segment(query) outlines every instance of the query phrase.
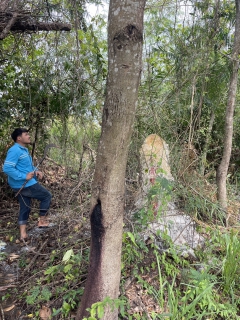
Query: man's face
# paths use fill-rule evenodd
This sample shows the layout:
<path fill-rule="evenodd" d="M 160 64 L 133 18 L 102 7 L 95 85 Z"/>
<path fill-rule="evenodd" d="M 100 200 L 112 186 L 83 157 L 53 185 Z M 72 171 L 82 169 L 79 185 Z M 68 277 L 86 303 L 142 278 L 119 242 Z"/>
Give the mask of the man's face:
<path fill-rule="evenodd" d="M 29 133 L 27 132 L 23 132 L 22 135 L 17 137 L 17 142 L 21 144 L 29 144 L 31 143 L 31 139 Z"/>

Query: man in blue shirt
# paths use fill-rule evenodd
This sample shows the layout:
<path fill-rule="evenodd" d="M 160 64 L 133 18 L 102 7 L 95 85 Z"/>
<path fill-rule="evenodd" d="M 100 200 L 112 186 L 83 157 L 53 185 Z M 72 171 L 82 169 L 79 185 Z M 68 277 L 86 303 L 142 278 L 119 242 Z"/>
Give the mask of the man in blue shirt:
<path fill-rule="evenodd" d="M 38 227 L 47 227 L 49 223 L 46 215 L 49 209 L 52 197 L 50 192 L 38 183 L 37 178 L 42 179 L 43 175 L 41 171 L 34 171 L 35 167 L 33 165 L 32 159 L 27 148 L 27 147 L 31 142 L 30 136 L 27 129 L 21 128 L 16 128 L 11 135 L 11 136 L 15 143 L 8 151 L 3 167 L 3 172 L 7 173 L 9 186 L 16 192 L 20 189 L 26 180 L 28 181 L 24 188 L 21 191 L 18 196 L 18 200 L 20 204 L 20 208 L 18 220 L 20 228 L 20 240 L 26 240 L 28 236 L 26 229 L 27 220 L 28 220 L 31 209 L 31 199 L 33 198 L 40 201 L 40 209 Z"/>

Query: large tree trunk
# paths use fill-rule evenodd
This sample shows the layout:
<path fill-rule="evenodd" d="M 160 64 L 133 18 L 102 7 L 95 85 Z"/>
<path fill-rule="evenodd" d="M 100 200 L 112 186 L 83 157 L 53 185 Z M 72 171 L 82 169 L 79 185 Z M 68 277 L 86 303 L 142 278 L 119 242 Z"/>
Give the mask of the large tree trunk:
<path fill-rule="evenodd" d="M 227 175 L 231 154 L 232 147 L 233 125 L 233 118 L 235 106 L 235 102 L 237 89 L 238 75 L 239 64 L 240 42 L 240 0 L 236 0 L 236 20 L 235 29 L 234 42 L 232 51 L 231 62 L 232 68 L 229 86 L 228 99 L 225 118 L 225 128 L 224 143 L 223 156 L 220 164 L 217 171 L 217 195 L 219 203 L 224 209 L 227 209 L 227 190 L 226 185 Z"/>
<path fill-rule="evenodd" d="M 123 221 L 124 205 L 125 174 L 128 151 L 133 127 L 137 101 L 141 69 L 143 33 L 143 17 L 145 0 L 111 0 L 109 10 L 108 39 L 108 74 L 106 95 L 103 113 L 101 138 L 99 143 L 96 164 L 94 179 L 92 187 L 91 215 L 91 242 L 89 271 L 84 293 L 76 319 L 80 320 L 87 315 L 86 309 L 96 302 L 101 301 L 106 297 L 113 299 L 117 298 L 119 294 L 119 289 L 121 266 L 121 256 Z M 102 319 L 109 320 L 118 319 L 117 309 L 113 310 L 107 308 Z"/>

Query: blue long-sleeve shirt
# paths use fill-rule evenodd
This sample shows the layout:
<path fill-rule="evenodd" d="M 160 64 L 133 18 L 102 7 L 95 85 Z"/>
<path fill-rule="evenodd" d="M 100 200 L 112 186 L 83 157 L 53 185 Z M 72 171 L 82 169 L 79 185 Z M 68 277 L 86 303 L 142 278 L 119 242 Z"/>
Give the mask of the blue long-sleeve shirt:
<path fill-rule="evenodd" d="M 24 147 L 17 143 L 16 143 L 8 150 L 7 155 L 5 161 L 3 165 L 3 172 L 7 174 L 8 178 L 8 182 L 11 188 L 15 189 L 19 189 L 23 185 L 26 180 L 27 174 L 30 172 L 34 171 L 35 167 L 33 166 L 32 159 L 27 148 Z M 29 180 L 25 186 L 26 187 L 28 187 L 38 182 L 37 181 L 34 176 L 33 178 Z"/>

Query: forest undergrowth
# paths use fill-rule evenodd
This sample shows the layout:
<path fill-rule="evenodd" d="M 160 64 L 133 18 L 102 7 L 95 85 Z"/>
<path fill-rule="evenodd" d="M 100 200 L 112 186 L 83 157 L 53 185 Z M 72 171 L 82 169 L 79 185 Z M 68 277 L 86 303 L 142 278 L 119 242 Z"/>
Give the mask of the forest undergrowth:
<path fill-rule="evenodd" d="M 203 181 L 186 176 L 173 187 L 174 198 L 181 210 L 190 215 L 195 220 L 197 230 L 205 239 L 204 245 L 196 250 L 194 256 L 182 256 L 167 234 L 157 234 L 144 238 L 141 232 L 156 218 L 147 206 L 144 210 L 144 219 L 134 212 L 134 198 L 137 191 L 137 185 L 126 183 L 126 210 L 124 224 L 122 261 L 122 273 L 119 299 L 113 300 L 108 298 L 91 306 L 89 320 L 100 319 L 107 304 L 119 308 L 119 319 L 167 319 L 171 320 L 204 319 L 240 319 L 240 272 L 239 253 L 240 249 L 238 211 L 240 205 L 232 200 L 229 215 L 222 213 L 216 203 L 214 185 Z M 38 212 L 34 202 L 28 228 L 31 239 L 26 243 L 20 243 L 17 225 L 18 204 L 7 184 L 2 184 L 1 197 L 0 241 L 7 243 L 6 249 L 0 252 L 0 320 L 23 319 L 74 319 L 82 295 L 87 274 L 90 242 L 89 206 L 91 179 L 91 170 L 84 170 L 80 177 L 65 171 L 64 167 L 59 166 L 48 159 L 43 169 L 45 178 L 43 184 L 54 194 L 49 216 L 53 227 L 41 231 L 36 228 Z M 158 245 L 159 237 L 164 243 L 164 249 L 160 249 Z"/>

